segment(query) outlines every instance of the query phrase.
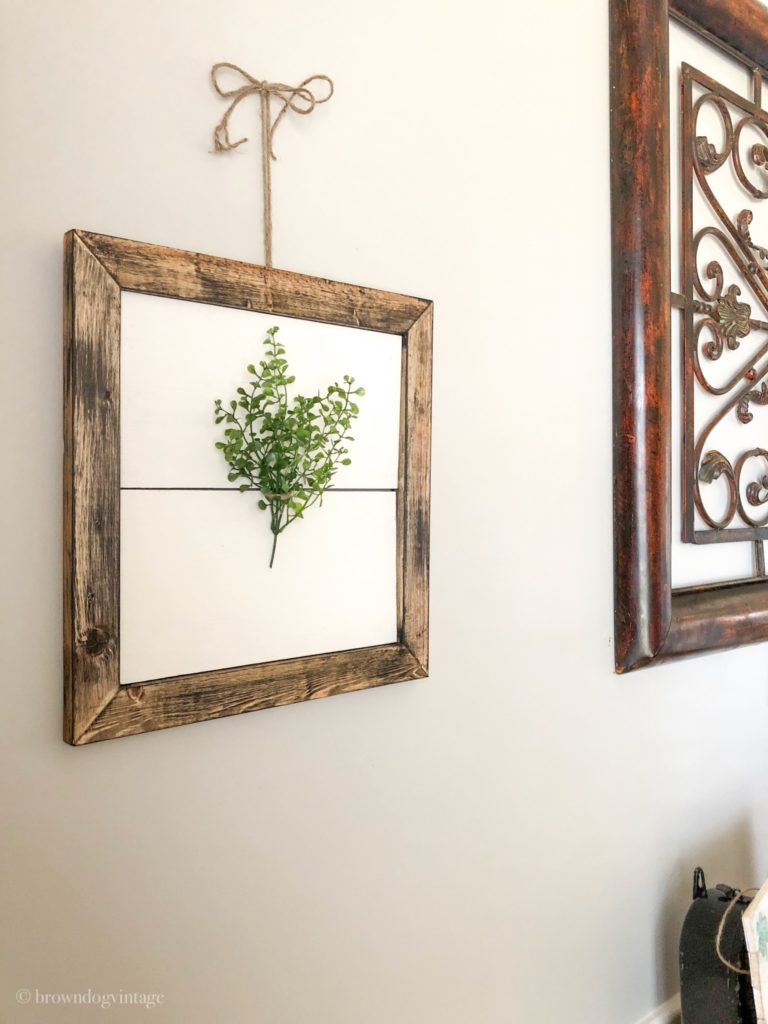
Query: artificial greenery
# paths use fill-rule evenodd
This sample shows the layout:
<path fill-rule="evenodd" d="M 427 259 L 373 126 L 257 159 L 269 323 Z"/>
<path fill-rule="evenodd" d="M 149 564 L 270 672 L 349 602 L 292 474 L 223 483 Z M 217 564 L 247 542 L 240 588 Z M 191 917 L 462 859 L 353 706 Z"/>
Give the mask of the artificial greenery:
<path fill-rule="evenodd" d="M 343 386 L 336 383 L 329 385 L 324 395 L 288 397 L 288 387 L 296 380 L 289 372 L 284 347 L 275 339 L 279 328 L 275 326 L 269 329 L 264 340 L 265 356 L 257 366 L 251 364 L 246 368 L 251 378 L 246 386 L 237 388 L 237 396 L 225 406 L 219 398 L 215 402 L 215 423 L 227 423 L 224 433 L 225 440 L 215 442 L 229 466 L 228 479 L 233 482 L 241 478 L 240 492 L 257 489 L 263 494 L 258 503 L 260 509 L 270 511 L 270 529 L 274 536 L 269 566 L 273 566 L 278 536 L 322 498 L 339 466 L 351 464 L 346 444 L 354 440 L 349 432 L 360 412 L 352 397 L 365 395 L 364 387 L 353 388 L 354 377 L 343 376 Z"/>

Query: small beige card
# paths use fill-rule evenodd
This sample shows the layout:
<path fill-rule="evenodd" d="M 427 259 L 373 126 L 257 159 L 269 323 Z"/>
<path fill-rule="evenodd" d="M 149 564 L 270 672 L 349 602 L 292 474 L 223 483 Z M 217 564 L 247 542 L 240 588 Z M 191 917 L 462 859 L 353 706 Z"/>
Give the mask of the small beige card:
<path fill-rule="evenodd" d="M 767 1024 L 766 1007 L 768 1000 L 768 881 L 766 881 L 744 912 L 742 919 L 749 959 L 750 972 L 758 1024 Z"/>

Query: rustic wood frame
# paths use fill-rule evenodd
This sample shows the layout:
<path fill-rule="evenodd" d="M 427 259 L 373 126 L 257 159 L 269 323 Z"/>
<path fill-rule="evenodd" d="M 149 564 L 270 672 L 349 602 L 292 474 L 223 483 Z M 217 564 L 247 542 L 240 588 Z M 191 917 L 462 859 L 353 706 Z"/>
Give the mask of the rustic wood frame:
<path fill-rule="evenodd" d="M 633 4 L 623 0 L 610 0 L 611 174 L 613 281 L 613 324 L 615 643 L 616 671 L 623 672 L 669 658 L 768 640 L 768 583 L 756 581 L 672 591 L 670 571 L 671 415 L 670 364 L 669 65 L 668 18 L 676 18 L 750 67 L 768 71 L 768 11 L 759 0 L 648 0 Z"/>
<path fill-rule="evenodd" d="M 78 230 L 65 235 L 64 536 L 64 740 L 77 745 L 428 676 L 428 612 L 432 303 L 426 300 Z M 120 298 L 123 290 L 236 307 L 398 334 L 403 338 L 400 463 L 397 497 L 398 605 L 398 639 L 397 643 L 193 674 L 128 686 L 119 684 L 120 521 L 119 392 Z"/>

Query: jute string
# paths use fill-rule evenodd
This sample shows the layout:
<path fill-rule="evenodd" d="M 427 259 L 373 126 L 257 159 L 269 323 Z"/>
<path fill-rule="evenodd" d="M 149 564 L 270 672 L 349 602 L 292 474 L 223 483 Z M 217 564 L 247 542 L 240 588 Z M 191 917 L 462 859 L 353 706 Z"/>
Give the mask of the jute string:
<path fill-rule="evenodd" d="M 296 86 L 258 80 L 237 65 L 227 62 L 213 64 L 210 73 L 211 83 L 218 94 L 231 101 L 213 133 L 214 152 L 225 152 L 233 150 L 248 141 L 247 136 L 232 142 L 229 132 L 229 120 L 238 105 L 249 95 L 256 94 L 260 96 L 264 240 L 264 264 L 272 267 L 272 202 L 270 161 L 276 159 L 273 142 L 275 131 L 288 110 L 304 115 L 312 113 L 317 105 L 329 101 L 335 88 L 332 81 L 327 75 L 312 75 Z M 239 75 L 245 81 L 242 86 L 227 89 L 221 86 L 217 76 L 223 68 Z M 327 85 L 327 96 L 316 96 L 310 86 L 321 81 Z M 282 104 L 273 121 L 271 113 L 271 99 L 274 95 Z"/>
<path fill-rule="evenodd" d="M 743 975 L 750 975 L 750 970 L 742 968 L 728 960 L 721 952 L 721 941 L 726 920 L 731 911 L 741 898 L 758 892 L 757 888 L 742 890 L 736 890 L 734 895 L 724 913 L 720 921 L 716 938 L 716 953 L 721 962 L 728 968 L 736 973 Z"/>

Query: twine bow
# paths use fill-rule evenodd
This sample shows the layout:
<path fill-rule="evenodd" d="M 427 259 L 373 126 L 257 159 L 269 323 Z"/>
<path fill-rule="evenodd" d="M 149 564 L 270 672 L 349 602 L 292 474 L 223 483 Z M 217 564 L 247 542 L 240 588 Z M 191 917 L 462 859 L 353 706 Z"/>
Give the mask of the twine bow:
<path fill-rule="evenodd" d="M 303 115 L 311 114 L 317 105 L 329 101 L 335 88 L 332 81 L 327 75 L 312 75 L 296 86 L 256 79 L 240 67 L 229 62 L 220 62 L 213 65 L 210 72 L 211 83 L 220 96 L 231 101 L 213 133 L 214 152 L 233 151 L 248 140 L 247 136 L 232 142 L 229 132 L 229 120 L 237 107 L 248 95 L 259 94 L 261 103 L 261 129 L 264 214 L 264 240 L 265 266 L 272 266 L 272 232 L 270 159 L 276 159 L 273 142 L 275 130 L 288 110 Z M 245 83 L 235 88 L 222 88 L 217 76 L 222 68 L 237 73 Z M 327 95 L 317 97 L 310 86 L 316 82 L 324 82 L 327 86 Z M 283 104 L 273 121 L 271 116 L 270 101 L 273 96 L 279 99 Z"/>

